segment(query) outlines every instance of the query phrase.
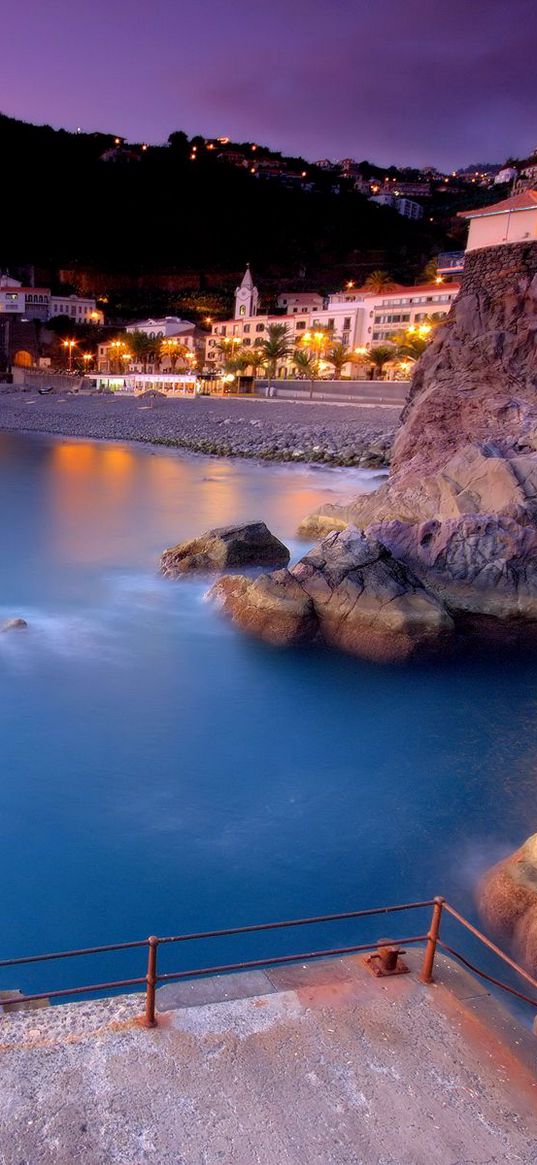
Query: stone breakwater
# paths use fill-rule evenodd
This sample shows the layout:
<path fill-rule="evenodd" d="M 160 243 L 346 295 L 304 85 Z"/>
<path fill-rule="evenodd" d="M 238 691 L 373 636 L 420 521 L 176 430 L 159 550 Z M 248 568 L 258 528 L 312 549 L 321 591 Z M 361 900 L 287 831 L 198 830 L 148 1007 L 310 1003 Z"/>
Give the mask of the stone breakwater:
<path fill-rule="evenodd" d="M 225 398 L 163 399 L 55 394 L 45 397 L 29 392 L 3 391 L 0 395 L 0 429 L 37 432 L 84 438 L 136 441 L 207 454 L 279 461 L 307 462 L 380 469 L 387 465 L 400 409 Z"/>

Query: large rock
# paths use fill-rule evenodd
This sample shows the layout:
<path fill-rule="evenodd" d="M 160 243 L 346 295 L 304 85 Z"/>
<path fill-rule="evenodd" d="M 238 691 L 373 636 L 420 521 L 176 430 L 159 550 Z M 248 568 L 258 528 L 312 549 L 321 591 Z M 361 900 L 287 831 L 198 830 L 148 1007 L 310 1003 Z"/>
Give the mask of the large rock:
<path fill-rule="evenodd" d="M 477 900 L 480 914 L 487 929 L 501 941 L 508 944 L 515 956 L 533 975 L 537 975 L 537 833 L 528 838 L 518 850 L 492 868 L 482 879 L 477 890 Z"/>
<path fill-rule="evenodd" d="M 222 609 L 241 630 L 276 646 L 290 646 L 314 640 L 318 633 L 318 625 L 312 600 L 288 570 L 282 569 L 253 580 L 240 576 L 225 576 L 217 581 L 210 590 L 209 597 L 215 599 Z"/>
<path fill-rule="evenodd" d="M 221 602 L 223 608 L 242 629 L 272 643 L 287 644 L 320 638 L 326 643 L 362 658 L 378 661 L 397 661 L 431 650 L 452 630 L 453 623 L 443 603 L 423 586 L 407 567 L 396 560 L 385 546 L 368 538 L 352 526 L 332 533 L 289 571 L 279 571 L 252 581 L 244 578 L 224 577 L 213 588 L 211 594 Z"/>
<path fill-rule="evenodd" d="M 432 520 L 417 524 L 396 521 L 374 524 L 368 528 L 368 535 L 377 539 L 418 576 L 426 586 L 445 601 L 452 611 L 491 616 L 501 620 L 537 620 L 537 529 L 530 525 L 522 525 L 512 518 L 493 515 L 472 514 L 443 521 Z"/>
<path fill-rule="evenodd" d="M 409 397 L 394 444 L 389 481 L 377 491 L 341 507 L 324 507 L 302 523 L 301 532 L 309 535 L 352 522 L 361 528 L 383 521 L 419 522 L 432 518 L 451 518 L 467 513 L 497 514 L 532 522 L 537 519 L 537 242 L 482 249 L 467 254 L 461 290 L 449 315 L 416 367 Z"/>
<path fill-rule="evenodd" d="M 269 530 L 263 521 L 214 529 L 195 539 L 181 543 L 163 552 L 160 563 L 162 574 L 173 579 L 190 572 L 219 572 L 231 567 L 258 566 L 286 566 L 289 560 L 289 550 Z"/>

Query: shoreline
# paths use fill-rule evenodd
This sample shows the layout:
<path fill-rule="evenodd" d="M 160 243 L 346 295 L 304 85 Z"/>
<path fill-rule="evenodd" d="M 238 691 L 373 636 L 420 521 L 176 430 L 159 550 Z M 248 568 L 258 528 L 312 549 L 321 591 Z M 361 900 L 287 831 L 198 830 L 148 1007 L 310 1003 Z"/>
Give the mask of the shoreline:
<path fill-rule="evenodd" d="M 18 391 L 0 394 L 0 432 L 32 433 L 81 439 L 121 441 L 215 457 L 232 457 L 284 464 L 315 464 L 325 466 L 376 469 L 387 469 L 400 410 L 375 407 L 310 402 L 246 401 L 247 417 L 238 414 L 245 406 L 245 400 L 229 398 L 190 398 L 175 400 L 104 396 L 55 395 L 45 398 L 36 393 Z"/>

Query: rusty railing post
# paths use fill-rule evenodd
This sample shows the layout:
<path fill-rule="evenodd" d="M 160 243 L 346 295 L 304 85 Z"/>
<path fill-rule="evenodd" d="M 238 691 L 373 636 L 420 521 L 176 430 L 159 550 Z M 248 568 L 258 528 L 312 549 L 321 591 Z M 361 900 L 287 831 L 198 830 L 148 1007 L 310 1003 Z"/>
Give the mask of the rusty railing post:
<path fill-rule="evenodd" d="M 145 1026 L 150 1027 L 156 1026 L 155 1007 L 156 1007 L 157 959 L 158 938 L 155 936 L 150 936 L 147 941 L 148 943 L 148 958 L 146 980 Z"/>
<path fill-rule="evenodd" d="M 436 949 L 442 915 L 442 911 L 445 900 L 443 897 L 438 896 L 434 898 L 433 909 L 430 928 L 427 937 L 427 944 L 425 950 L 420 976 L 420 980 L 424 983 L 428 984 L 433 981 L 433 972 Z"/>

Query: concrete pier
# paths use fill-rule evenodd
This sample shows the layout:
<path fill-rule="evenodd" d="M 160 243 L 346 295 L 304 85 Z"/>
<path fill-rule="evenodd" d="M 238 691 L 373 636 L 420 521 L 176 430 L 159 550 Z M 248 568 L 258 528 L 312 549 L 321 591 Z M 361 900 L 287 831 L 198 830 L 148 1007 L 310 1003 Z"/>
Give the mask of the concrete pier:
<path fill-rule="evenodd" d="M 537 1160 L 537 1078 L 534 1073 L 537 1045 L 531 1030 L 518 1025 L 480 983 L 440 956 L 435 984 L 426 988 L 418 980 L 419 951 L 406 955 L 412 974 L 375 980 L 356 957 L 167 986 L 159 991 L 159 1027 L 149 1030 L 140 1026 L 144 998 L 136 995 L 1 1016 L 0 1159 L 3 1165 L 233 1165 L 511 1165 Z"/>

